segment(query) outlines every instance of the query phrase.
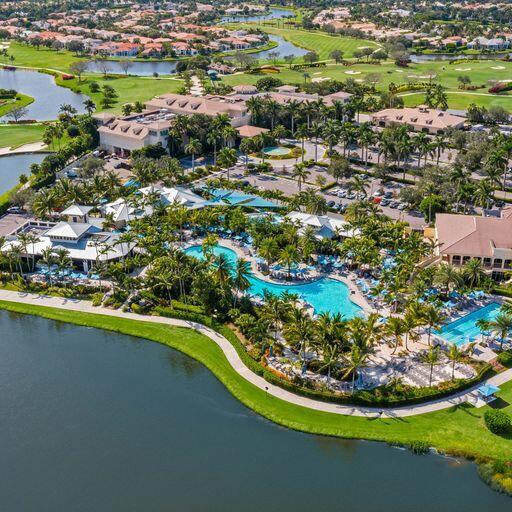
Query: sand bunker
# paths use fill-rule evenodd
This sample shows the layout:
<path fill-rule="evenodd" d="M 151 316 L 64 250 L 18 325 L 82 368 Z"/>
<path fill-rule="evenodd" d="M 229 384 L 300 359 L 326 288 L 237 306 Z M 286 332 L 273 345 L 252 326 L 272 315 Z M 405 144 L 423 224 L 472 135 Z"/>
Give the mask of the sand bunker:
<path fill-rule="evenodd" d="M 394 71 L 398 72 L 396 73 L 402 73 L 405 71 L 398 69 Z"/>
<path fill-rule="evenodd" d="M 360 71 L 356 71 L 348 70 L 350 71 L 346 71 L 345 74 L 352 75 L 358 75 L 362 73 Z"/>
<path fill-rule="evenodd" d="M 496 70 L 502 70 L 507 68 L 503 66 L 494 66 L 490 68 Z"/>
<path fill-rule="evenodd" d="M 471 68 L 456 68 L 457 71 L 470 71 L 473 69 Z"/>
<path fill-rule="evenodd" d="M 311 82 L 316 83 L 325 81 L 330 79 L 327 77 L 316 77 L 311 79 Z"/>

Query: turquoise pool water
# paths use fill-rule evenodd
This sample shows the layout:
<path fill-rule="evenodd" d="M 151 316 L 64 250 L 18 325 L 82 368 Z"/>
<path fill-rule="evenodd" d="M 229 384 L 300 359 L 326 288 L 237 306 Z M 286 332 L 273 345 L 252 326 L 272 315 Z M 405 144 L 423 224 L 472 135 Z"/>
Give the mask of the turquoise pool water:
<path fill-rule="evenodd" d="M 265 281 L 253 276 L 249 278 L 251 284 L 250 293 L 256 295 L 262 296 L 265 290 L 275 295 L 279 295 L 284 292 L 296 293 L 313 306 L 315 313 L 327 312 L 332 313 L 340 313 L 346 318 L 350 318 L 362 314 L 362 309 L 350 300 L 350 293 L 348 287 L 342 282 L 328 278 L 323 278 L 313 282 L 302 284 L 288 285 L 276 284 Z M 221 246 L 216 246 L 214 250 L 214 255 L 224 254 L 233 265 L 237 259 L 237 254 L 231 249 Z M 188 247 L 184 252 L 199 259 L 205 259 L 200 245 Z"/>
<path fill-rule="evenodd" d="M 482 332 L 476 324 L 478 320 L 483 319 L 491 321 L 495 318 L 499 311 L 500 307 L 499 303 L 493 302 L 493 303 L 474 311 L 444 326 L 436 333 L 449 342 L 458 345 L 462 345 L 468 342 L 468 340 L 477 341 Z"/>
<path fill-rule="evenodd" d="M 263 152 L 268 155 L 273 156 L 283 156 L 288 154 L 292 151 L 290 149 L 285 147 L 276 146 L 274 147 L 268 147 L 263 149 Z"/>

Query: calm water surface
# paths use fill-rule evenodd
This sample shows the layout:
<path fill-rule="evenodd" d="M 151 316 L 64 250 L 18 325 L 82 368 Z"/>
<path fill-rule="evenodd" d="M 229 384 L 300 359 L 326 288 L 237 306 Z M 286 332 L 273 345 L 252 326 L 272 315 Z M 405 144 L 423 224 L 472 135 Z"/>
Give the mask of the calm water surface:
<path fill-rule="evenodd" d="M 48 155 L 44 153 L 33 153 L 31 154 L 18 154 L 6 156 L 0 156 L 0 194 L 1 194 L 14 187 L 19 182 L 19 177 L 23 174 L 30 176 L 30 166 L 34 163 L 39 163 Z M 0 136 L 0 146 L 2 145 Z"/>
<path fill-rule="evenodd" d="M 228 15 L 221 18 L 221 22 L 255 22 L 273 19 L 279 19 L 287 17 L 293 17 L 294 15 L 293 11 L 277 8 L 270 8 L 269 10 L 270 12 L 264 15 L 236 16 L 230 16 Z"/>
<path fill-rule="evenodd" d="M 208 370 L 184 355 L 159 345 L 134 338 L 0 311 L 0 510 L 11 512 L 69 511 L 78 512 L 261 511 L 308 512 L 312 510 L 420 512 L 426 511 L 453 512 L 511 511 L 511 500 L 492 491 L 479 480 L 474 466 L 435 456 L 421 457 L 377 443 L 346 441 L 304 434 L 281 428 L 255 415 L 233 398 Z"/>
<path fill-rule="evenodd" d="M 56 85 L 53 76 L 43 73 L 18 69 L 14 71 L 9 71 L 0 69 L 0 88 L 13 89 L 19 92 L 33 97 L 35 101 L 27 107 L 28 113 L 23 119 L 43 121 L 52 120 L 58 117 L 60 104 L 69 104 L 76 108 L 79 113 L 85 113 L 83 102 L 87 97 L 83 95 L 74 93 L 69 89 Z"/>

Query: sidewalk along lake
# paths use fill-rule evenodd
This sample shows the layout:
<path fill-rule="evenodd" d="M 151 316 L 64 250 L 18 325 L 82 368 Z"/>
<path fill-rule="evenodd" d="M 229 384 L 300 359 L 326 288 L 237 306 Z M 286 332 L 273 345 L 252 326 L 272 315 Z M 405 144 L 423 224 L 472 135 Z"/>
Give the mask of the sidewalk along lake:
<path fill-rule="evenodd" d="M 494 492 L 479 479 L 473 464 L 435 456 L 417 456 L 381 443 L 350 441 L 306 434 L 282 428 L 256 415 L 236 400 L 208 370 L 190 358 L 164 346 L 129 336 L 0 311 L 0 409 L 3 415 L 0 436 L 0 509 L 11 512 L 39 512 L 43 510 L 71 510 L 75 512 L 186 511 L 309 512 L 316 509 L 358 512 L 397 512 L 510 511 L 511 499 Z"/>
<path fill-rule="evenodd" d="M 0 195 L 16 186 L 19 181 L 19 177 L 23 174 L 29 177 L 31 173 L 30 166 L 34 163 L 40 163 L 48 153 L 28 153 L 26 154 L 17 154 L 2 156 L 0 156 Z"/>
<path fill-rule="evenodd" d="M 34 102 L 27 106 L 27 115 L 22 119 L 29 120 L 45 121 L 57 119 L 59 113 L 59 109 L 62 104 L 68 104 L 73 106 L 79 113 L 84 113 L 85 109 L 83 103 L 87 97 L 81 94 L 75 93 L 69 89 L 61 87 L 56 84 L 52 75 L 17 68 L 16 70 L 8 70 L 0 69 L 0 88 L 13 89 L 21 93 L 26 94 L 34 98 Z M 9 119 L 4 116 L 0 119 L 4 122 Z"/>

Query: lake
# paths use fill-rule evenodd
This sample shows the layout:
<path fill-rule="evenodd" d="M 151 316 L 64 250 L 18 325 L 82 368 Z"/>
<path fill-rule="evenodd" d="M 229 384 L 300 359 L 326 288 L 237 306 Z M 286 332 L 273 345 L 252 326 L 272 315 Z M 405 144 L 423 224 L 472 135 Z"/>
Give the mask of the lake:
<path fill-rule="evenodd" d="M 246 16 L 240 15 L 226 15 L 221 18 L 221 22 L 255 22 L 268 20 L 273 19 L 279 19 L 289 17 L 294 17 L 293 11 L 279 8 L 270 8 L 268 14 L 255 14 Z"/>
<path fill-rule="evenodd" d="M 75 93 L 69 89 L 61 87 L 56 84 L 52 75 L 19 69 L 12 71 L 0 69 L 0 88 L 13 89 L 19 92 L 33 97 L 35 101 L 27 107 L 27 115 L 22 119 L 27 120 L 35 120 L 42 121 L 53 120 L 58 117 L 60 104 L 69 104 L 76 108 L 79 113 L 85 113 L 83 102 L 87 97 L 83 95 Z"/>
<path fill-rule="evenodd" d="M 47 153 L 31 153 L 29 154 L 16 154 L 4 156 L 0 156 L 0 195 L 16 186 L 19 181 L 19 177 L 23 174 L 30 176 L 30 166 L 34 163 L 40 163 L 47 155 Z"/>
<path fill-rule="evenodd" d="M 282 428 L 254 414 L 236 400 L 208 370 L 190 358 L 161 345 L 123 335 L 0 311 L 0 409 L 3 413 L 0 434 L 0 509 L 11 512 L 71 511 L 76 512 L 110 512 L 229 511 L 310 512 L 314 510 L 345 510 L 353 512 L 397 512 L 510 511 L 511 500 L 494 492 L 479 480 L 473 464 L 435 456 L 416 456 L 381 443 L 361 442 L 309 435 Z"/>

